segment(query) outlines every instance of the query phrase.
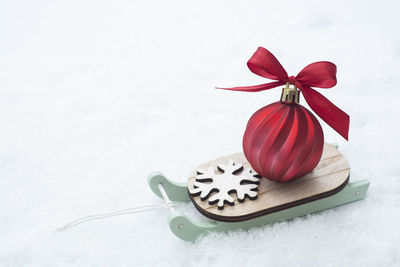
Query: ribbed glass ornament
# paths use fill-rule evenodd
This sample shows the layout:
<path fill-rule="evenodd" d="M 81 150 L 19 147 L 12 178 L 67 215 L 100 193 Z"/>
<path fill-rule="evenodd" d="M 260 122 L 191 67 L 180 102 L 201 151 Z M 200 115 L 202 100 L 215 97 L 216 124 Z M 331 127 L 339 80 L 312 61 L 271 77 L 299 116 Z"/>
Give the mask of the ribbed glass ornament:
<path fill-rule="evenodd" d="M 243 150 L 247 159 L 255 171 L 263 177 L 276 182 L 286 182 L 303 176 L 314 169 L 319 162 L 322 155 L 324 140 L 323 132 L 320 124 L 313 114 L 304 107 L 294 101 L 281 101 L 265 106 L 253 114 L 248 123 L 243 138 Z"/>

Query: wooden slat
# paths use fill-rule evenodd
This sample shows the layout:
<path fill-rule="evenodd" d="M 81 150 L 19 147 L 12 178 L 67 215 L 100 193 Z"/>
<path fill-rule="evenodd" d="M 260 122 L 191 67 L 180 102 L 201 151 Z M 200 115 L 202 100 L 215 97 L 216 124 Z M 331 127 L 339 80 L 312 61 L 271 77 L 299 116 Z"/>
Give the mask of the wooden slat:
<path fill-rule="evenodd" d="M 259 187 L 258 198 L 252 201 L 248 199 L 243 203 L 238 202 L 235 193 L 232 194 L 235 200 L 234 206 L 225 205 L 224 210 L 219 210 L 216 205 L 209 205 L 207 200 L 201 201 L 200 197 L 191 197 L 194 204 L 201 213 L 213 219 L 223 221 L 239 221 L 264 215 L 279 210 L 328 196 L 340 190 L 347 182 L 349 175 L 350 169 L 347 161 L 334 146 L 325 143 L 323 154 L 321 160 L 315 169 L 310 173 L 296 180 L 286 183 L 278 183 L 265 179 L 261 179 Z M 200 168 L 205 170 L 210 166 L 216 167 L 219 164 L 226 164 L 230 158 L 238 163 L 242 163 L 246 166 L 250 166 L 243 153 L 237 153 L 202 164 L 191 173 L 188 180 L 188 188 L 193 188 L 193 184 L 195 180 L 196 170 Z"/>

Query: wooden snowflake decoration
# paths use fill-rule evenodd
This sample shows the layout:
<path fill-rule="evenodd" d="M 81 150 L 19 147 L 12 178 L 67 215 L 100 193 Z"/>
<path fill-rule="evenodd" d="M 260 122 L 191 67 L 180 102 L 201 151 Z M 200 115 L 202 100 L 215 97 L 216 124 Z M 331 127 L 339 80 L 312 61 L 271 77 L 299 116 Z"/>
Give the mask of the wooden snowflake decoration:
<path fill-rule="evenodd" d="M 260 179 L 260 176 L 251 169 L 243 166 L 242 164 L 236 164 L 231 159 L 227 165 L 223 165 L 221 164 L 217 166 L 219 173 L 215 172 L 214 168 L 210 166 L 206 172 L 198 168 L 193 188 L 188 189 L 192 196 L 196 196 L 200 195 L 201 200 L 204 201 L 209 197 L 208 202 L 212 205 L 218 203 L 218 209 L 223 209 L 225 204 L 234 205 L 234 198 L 229 194 L 236 193 L 239 202 L 244 202 L 246 195 L 250 200 L 255 200 L 257 197 L 257 190 Z M 210 197 L 211 193 L 215 193 Z"/>

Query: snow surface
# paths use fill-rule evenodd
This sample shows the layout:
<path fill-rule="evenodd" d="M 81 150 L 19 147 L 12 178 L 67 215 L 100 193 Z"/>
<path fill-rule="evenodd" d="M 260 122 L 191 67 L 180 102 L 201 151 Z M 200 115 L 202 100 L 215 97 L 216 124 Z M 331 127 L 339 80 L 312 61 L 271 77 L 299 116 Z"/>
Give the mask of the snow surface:
<path fill-rule="evenodd" d="M 0 266 L 400 266 L 400 205 L 399 78 L 400 61 L 399 4 L 395 1 L 224 1 L 126 1 L 20 1 L 2 0 L 0 8 Z M 249 117 L 257 109 L 278 99 L 281 89 L 257 93 L 245 93 L 214 90 L 213 86 L 253 85 L 267 81 L 251 73 L 245 63 L 259 45 L 271 50 L 292 75 L 311 62 L 322 60 L 334 61 L 338 67 L 338 85 L 332 89 L 322 90 L 324 95 L 351 115 L 350 143 L 346 141 L 323 123 L 326 140 L 337 143 L 351 164 L 351 180 L 370 179 L 371 187 L 365 200 L 295 220 L 251 230 L 209 235 L 194 244 L 181 241 L 170 232 L 166 221 L 167 209 L 91 222 L 63 232 L 55 232 L 57 228 L 77 217 L 127 208 L 140 204 L 163 203 L 147 188 L 147 174 L 157 170 L 182 183 L 195 166 L 205 161 L 240 150 L 243 131 Z M 199 218 L 191 203 L 176 207 L 193 217 Z"/>

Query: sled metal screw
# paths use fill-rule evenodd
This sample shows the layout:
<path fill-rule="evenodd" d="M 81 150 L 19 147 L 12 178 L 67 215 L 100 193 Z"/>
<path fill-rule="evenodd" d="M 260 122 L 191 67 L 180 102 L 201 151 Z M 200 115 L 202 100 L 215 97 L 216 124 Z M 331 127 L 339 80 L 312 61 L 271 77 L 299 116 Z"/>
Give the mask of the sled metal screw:
<path fill-rule="evenodd" d="M 166 207 L 170 209 L 173 212 L 175 212 L 175 209 L 174 209 L 172 201 L 170 200 L 162 184 L 158 184 L 158 188 L 165 201 L 165 203 Z"/>
<path fill-rule="evenodd" d="M 358 196 L 360 194 L 357 190 L 357 192 L 355 192 L 355 195 Z"/>
<path fill-rule="evenodd" d="M 178 229 L 182 230 L 184 227 L 184 225 L 183 224 L 179 224 L 178 227 Z"/>

